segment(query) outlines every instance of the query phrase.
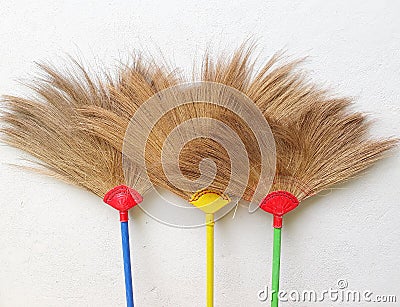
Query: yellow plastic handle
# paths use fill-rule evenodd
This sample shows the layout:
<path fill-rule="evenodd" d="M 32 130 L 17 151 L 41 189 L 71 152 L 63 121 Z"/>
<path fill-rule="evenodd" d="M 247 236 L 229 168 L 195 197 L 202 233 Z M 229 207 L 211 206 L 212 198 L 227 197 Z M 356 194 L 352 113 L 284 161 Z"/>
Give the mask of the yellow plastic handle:
<path fill-rule="evenodd" d="M 214 223 L 214 216 L 211 212 L 211 214 L 206 214 L 206 233 L 207 239 L 206 243 L 207 247 L 207 288 L 206 293 L 207 307 L 213 307 L 214 301 Z"/>

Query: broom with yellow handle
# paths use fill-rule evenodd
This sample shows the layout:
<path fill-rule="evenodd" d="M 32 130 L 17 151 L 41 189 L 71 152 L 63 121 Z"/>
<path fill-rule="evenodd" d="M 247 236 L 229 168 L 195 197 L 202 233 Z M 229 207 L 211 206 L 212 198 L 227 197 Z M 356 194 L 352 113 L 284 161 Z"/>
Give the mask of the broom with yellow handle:
<path fill-rule="evenodd" d="M 215 226 L 214 214 L 220 210 L 230 202 L 230 198 L 225 195 L 215 192 L 211 190 L 206 189 L 196 192 L 189 201 L 190 203 L 205 213 L 206 239 L 206 243 L 207 257 L 206 261 L 207 265 L 207 271 L 206 278 L 207 282 L 206 295 L 206 307 L 212 307 L 214 304 L 214 224 Z"/>
<path fill-rule="evenodd" d="M 72 61 L 66 72 L 62 73 L 48 65 L 40 65 L 42 75 L 26 85 L 35 93 L 34 99 L 12 96 L 3 97 L 5 110 L 1 119 L 5 126 L 2 130 L 5 142 L 10 145 L 23 150 L 40 160 L 38 164 L 45 167 L 34 169 L 40 172 L 45 173 L 86 189 L 103 198 L 105 202 L 120 212 L 121 230 L 124 266 L 126 301 L 128 307 L 134 306 L 132 283 L 128 225 L 128 210 L 140 203 L 145 192 L 150 189 L 151 185 L 142 174 L 142 169 L 135 164 L 125 162 L 125 167 L 129 168 L 129 178 L 124 178 L 121 152 L 102 139 L 88 132 L 84 129 L 77 129 L 81 124 L 78 118 L 78 110 L 92 106 L 102 107 L 116 114 L 122 114 L 127 107 L 122 104 L 116 104 L 113 98 L 117 93 L 110 94 L 109 89 L 111 85 L 116 89 L 117 83 L 102 82 L 100 77 L 89 77 L 89 73 L 77 61 Z M 158 90 L 157 86 L 162 86 L 174 81 L 172 75 L 162 73 L 162 69 L 155 66 L 142 63 L 139 58 L 126 78 L 137 81 L 134 86 L 137 91 L 153 87 L 153 91 Z M 118 81 L 118 87 L 124 88 L 124 79 Z M 154 78 L 160 83 L 152 82 Z"/>

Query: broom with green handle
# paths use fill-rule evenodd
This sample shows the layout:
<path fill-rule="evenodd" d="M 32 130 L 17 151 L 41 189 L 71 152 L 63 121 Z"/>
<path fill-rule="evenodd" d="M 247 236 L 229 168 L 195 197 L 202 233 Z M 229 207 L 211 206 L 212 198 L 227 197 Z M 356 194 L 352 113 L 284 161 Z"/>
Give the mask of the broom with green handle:
<path fill-rule="evenodd" d="M 272 127 L 276 143 L 277 155 L 277 171 L 271 191 L 260 203 L 261 209 L 273 215 L 274 232 L 271 307 L 277 307 L 279 302 L 279 287 L 282 216 L 297 207 L 301 201 L 329 187 L 334 184 L 339 183 L 352 177 L 383 157 L 385 152 L 397 145 L 398 139 L 371 140 L 367 138 L 368 122 L 363 114 L 350 112 L 337 100 L 321 102 L 299 116 L 298 122 Z"/>
<path fill-rule="evenodd" d="M 281 244 L 281 239 L 282 221 L 283 215 L 292 210 L 298 206 L 299 202 L 296 197 L 289 193 L 284 191 L 276 191 L 268 194 L 262 202 L 260 206 L 261 209 L 269 213 L 273 214 L 273 225 L 274 229 L 273 244 L 272 276 L 271 307 L 278 307 L 279 288 L 280 270 Z"/>

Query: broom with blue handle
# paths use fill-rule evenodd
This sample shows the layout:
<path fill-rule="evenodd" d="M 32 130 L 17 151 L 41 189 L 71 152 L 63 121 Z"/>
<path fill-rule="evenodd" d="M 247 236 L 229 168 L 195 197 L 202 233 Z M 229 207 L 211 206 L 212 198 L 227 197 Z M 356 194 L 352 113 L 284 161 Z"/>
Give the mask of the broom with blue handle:
<path fill-rule="evenodd" d="M 122 246 L 124 269 L 125 285 L 126 299 L 126 303 L 127 307 L 133 307 L 134 305 L 132 278 L 131 265 L 130 252 L 129 231 L 129 227 L 128 222 L 129 218 L 128 211 L 132 208 L 140 203 L 143 199 L 141 195 L 135 190 L 123 185 L 121 185 L 114 188 L 107 193 L 104 197 L 104 202 L 111 206 L 119 211 L 120 215 Z"/>

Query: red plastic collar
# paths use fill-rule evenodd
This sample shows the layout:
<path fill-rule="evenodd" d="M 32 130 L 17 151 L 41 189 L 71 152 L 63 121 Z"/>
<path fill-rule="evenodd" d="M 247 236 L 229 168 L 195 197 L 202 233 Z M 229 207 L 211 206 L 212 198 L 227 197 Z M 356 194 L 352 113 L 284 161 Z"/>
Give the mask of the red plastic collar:
<path fill-rule="evenodd" d="M 104 198 L 104 202 L 116 209 L 120 211 L 120 222 L 124 222 L 128 221 L 128 210 L 140 203 L 141 203 L 143 199 L 141 195 L 135 190 L 128 187 L 124 185 L 120 185 L 115 187 L 105 194 Z"/>
<path fill-rule="evenodd" d="M 297 207 L 299 203 L 298 199 L 290 193 L 286 191 L 276 191 L 267 195 L 260 204 L 260 208 L 265 211 L 274 215 L 273 228 L 282 228 L 282 219 L 283 215 Z"/>

